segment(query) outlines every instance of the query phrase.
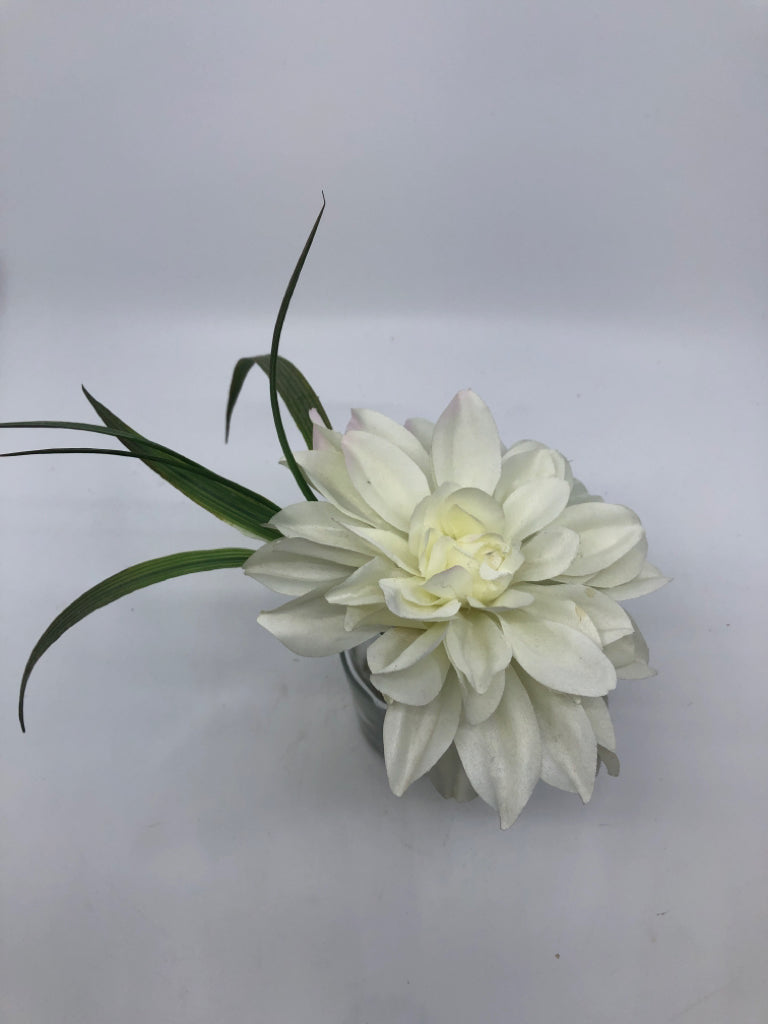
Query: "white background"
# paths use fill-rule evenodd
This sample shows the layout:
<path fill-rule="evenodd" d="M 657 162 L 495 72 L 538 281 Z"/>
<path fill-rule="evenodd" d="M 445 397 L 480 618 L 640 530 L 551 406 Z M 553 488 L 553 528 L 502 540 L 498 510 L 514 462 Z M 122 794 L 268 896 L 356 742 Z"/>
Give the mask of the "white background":
<path fill-rule="evenodd" d="M 658 678 L 621 684 L 611 703 L 623 768 L 619 780 L 600 775 L 591 804 L 541 785 L 512 831 L 501 833 L 490 808 L 444 802 L 424 779 L 399 800 L 390 794 L 381 761 L 363 744 L 337 659 L 298 660 L 254 624 L 258 611 L 278 600 L 236 571 L 190 577 L 130 596 L 79 625 L 45 656 L 30 680 L 27 736 L 15 724 L 16 687 L 29 650 L 55 613 L 91 584 L 129 564 L 176 550 L 248 544 L 133 461 L 69 455 L 0 463 L 1 1019 L 9 1024 L 237 1024 L 249 1020 L 351 1024 L 462 1024 L 467 1021 L 760 1022 L 768 990 L 765 641 L 766 359 L 768 8 L 758 1 L 437 3 L 56 2 L 3 6 L 5 179 L 0 418 L 91 419 L 81 382 L 137 429 L 287 504 L 299 497 L 279 460 L 261 371 L 248 380 L 225 448 L 222 418 L 230 371 L 237 357 L 267 351 L 275 309 L 325 189 L 329 204 L 284 333 L 284 350 L 310 377 L 339 428 L 353 405 L 435 418 L 459 387 L 472 386 L 493 408 L 506 443 L 531 435 L 564 451 L 593 490 L 636 509 L 647 527 L 653 559 L 675 582 L 631 607 L 649 640 Z M 2 450 L 65 442 L 65 435 L 4 432 Z"/>

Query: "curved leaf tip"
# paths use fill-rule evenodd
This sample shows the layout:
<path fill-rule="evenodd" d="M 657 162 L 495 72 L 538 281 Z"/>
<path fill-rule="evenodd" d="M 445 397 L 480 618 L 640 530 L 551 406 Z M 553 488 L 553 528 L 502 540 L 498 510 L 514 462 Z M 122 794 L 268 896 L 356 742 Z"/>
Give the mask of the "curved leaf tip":
<path fill-rule="evenodd" d="M 253 553 L 252 549 L 232 548 L 183 552 L 146 561 L 127 568 L 107 578 L 85 592 L 62 611 L 51 623 L 38 640 L 27 661 L 23 674 L 19 692 L 18 715 L 22 732 L 26 732 L 24 712 L 25 693 L 32 670 L 39 659 L 66 631 L 93 612 L 132 592 L 178 576 L 217 569 L 241 567 Z"/>

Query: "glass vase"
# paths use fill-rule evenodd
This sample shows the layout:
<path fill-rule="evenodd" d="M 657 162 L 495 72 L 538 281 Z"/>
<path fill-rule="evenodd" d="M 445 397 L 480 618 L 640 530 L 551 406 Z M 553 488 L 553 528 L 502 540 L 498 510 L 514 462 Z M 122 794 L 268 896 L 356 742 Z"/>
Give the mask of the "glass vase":
<path fill-rule="evenodd" d="M 367 661 L 367 651 L 372 640 L 341 653 L 340 657 L 352 694 L 359 725 L 366 740 L 383 757 L 383 727 L 387 704 L 382 696 L 371 683 L 371 676 Z"/>

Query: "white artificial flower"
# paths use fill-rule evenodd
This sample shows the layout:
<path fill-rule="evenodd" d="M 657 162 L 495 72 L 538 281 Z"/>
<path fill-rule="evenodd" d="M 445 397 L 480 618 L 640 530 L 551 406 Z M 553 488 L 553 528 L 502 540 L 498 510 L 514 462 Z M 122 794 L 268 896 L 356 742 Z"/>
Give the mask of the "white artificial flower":
<path fill-rule="evenodd" d="M 617 601 L 650 593 L 666 581 L 647 561 L 644 529 L 634 511 L 587 494 L 560 453 L 532 440 L 504 449 L 489 408 L 469 389 L 455 396 L 436 424 L 414 419 L 402 426 L 378 412 L 356 409 L 344 435 L 316 423 L 312 450 L 295 455 L 303 473 L 324 500 L 287 506 L 270 522 L 284 537 L 264 545 L 246 563 L 245 572 L 292 600 L 258 620 L 294 653 L 318 656 L 337 653 L 375 637 L 367 653 L 373 682 L 388 703 L 384 727 L 385 757 L 390 786 L 398 796 L 427 771 L 441 794 L 467 800 L 476 793 L 499 812 L 502 828 L 510 827 L 525 805 L 538 779 L 590 800 L 599 755 L 611 773 L 618 771 L 613 730 L 605 699 L 620 677 L 651 676 L 643 636 Z"/>

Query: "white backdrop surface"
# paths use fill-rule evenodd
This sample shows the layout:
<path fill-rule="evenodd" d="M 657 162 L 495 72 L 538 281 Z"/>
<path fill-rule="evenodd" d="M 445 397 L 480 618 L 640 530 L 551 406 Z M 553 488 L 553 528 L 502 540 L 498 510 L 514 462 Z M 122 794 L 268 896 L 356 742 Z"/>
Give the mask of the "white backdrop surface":
<path fill-rule="evenodd" d="M 623 771 L 617 780 L 601 774 L 590 805 L 541 784 L 518 822 L 504 834 L 487 806 L 445 803 L 424 779 L 399 800 L 389 792 L 382 763 L 360 737 L 338 659 L 299 660 L 254 623 L 259 610 L 279 600 L 235 570 L 170 581 L 102 610 L 67 634 L 41 661 L 30 682 L 26 737 L 15 723 L 16 686 L 30 648 L 53 616 L 87 586 L 129 564 L 167 552 L 248 543 L 133 461 L 84 456 L 39 457 L 0 463 L 0 1018 L 10 1024 L 195 1024 L 308 1020 L 338 1024 L 460 1024 L 465 1021 L 760 1022 L 768 993 L 765 642 L 766 251 L 765 4 L 514 4 L 211 4 L 185 3 L 5 5 L 6 234 L 0 418 L 91 419 L 80 383 L 140 431 L 286 504 L 299 496 L 278 459 L 263 377 L 248 379 L 226 448 L 222 420 L 229 374 L 237 357 L 267 351 L 277 302 L 325 188 L 330 201 L 284 334 L 284 352 L 306 372 L 339 427 L 353 405 L 435 418 L 459 388 L 472 386 L 494 409 L 505 442 L 532 436 L 564 451 L 593 490 L 637 510 L 648 530 L 652 558 L 675 582 L 631 607 L 649 641 L 658 678 L 621 684 L 611 702 Z M 0 450 L 60 443 L 63 435 L 4 432 Z"/>

